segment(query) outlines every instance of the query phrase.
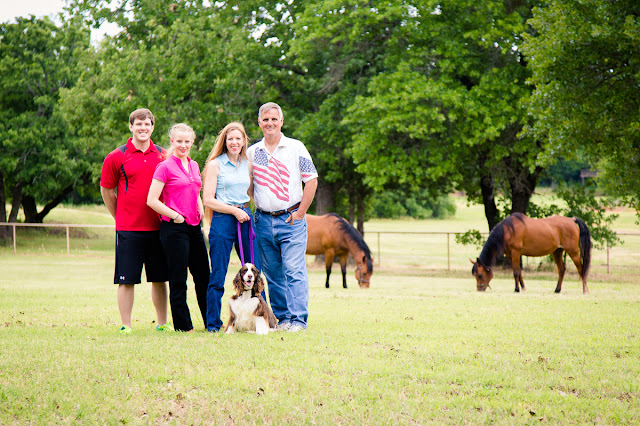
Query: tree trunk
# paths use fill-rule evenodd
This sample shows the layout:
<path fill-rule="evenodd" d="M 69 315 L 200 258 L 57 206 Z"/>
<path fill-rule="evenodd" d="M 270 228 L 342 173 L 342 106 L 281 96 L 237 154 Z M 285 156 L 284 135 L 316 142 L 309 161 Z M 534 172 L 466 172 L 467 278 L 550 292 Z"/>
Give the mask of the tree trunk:
<path fill-rule="evenodd" d="M 520 213 L 526 214 L 529 206 L 530 200 L 534 192 L 539 177 L 542 170 L 541 168 L 536 168 L 534 172 L 530 173 L 527 168 L 522 168 L 521 172 L 509 178 L 509 183 L 511 190 L 511 196 L 512 202 L 511 213 L 519 212 Z"/>
<path fill-rule="evenodd" d="M 353 202 L 351 202 L 349 204 L 349 217 L 348 219 L 349 223 L 353 224 L 355 220 L 355 210 L 356 210 Z M 350 195 L 349 200 L 351 201 L 352 197 Z"/>
<path fill-rule="evenodd" d="M 3 174 L 1 170 L 0 172 L 0 222 L 6 222 L 7 220 L 6 205 L 6 201 L 4 187 L 4 183 Z M 0 231 L 4 229 L 6 227 L 1 227 Z"/>
<path fill-rule="evenodd" d="M 38 221 L 37 207 L 35 201 L 34 197 L 28 195 L 24 195 L 22 201 L 22 206 L 25 217 L 25 223 L 42 223 L 42 220 Z"/>
<path fill-rule="evenodd" d="M 16 222 L 19 211 L 21 205 L 22 197 L 22 184 L 16 183 L 12 191 L 12 205 L 11 210 L 9 216 L 9 222 Z"/>
<path fill-rule="evenodd" d="M 0 223 L 4 223 L 7 222 L 6 199 L 5 195 L 4 186 L 3 174 L 0 170 Z M 7 226 L 0 226 L 0 239 L 8 238 L 12 233 L 11 227 Z"/>
<path fill-rule="evenodd" d="M 498 215 L 498 210 L 495 201 L 495 194 L 494 192 L 495 188 L 493 178 L 491 175 L 486 175 L 481 177 L 480 181 L 481 191 L 485 214 L 490 232 L 499 223 L 500 219 Z"/>
<path fill-rule="evenodd" d="M 324 182 L 319 182 L 318 188 L 315 195 L 316 215 L 323 215 L 327 213 L 334 212 L 335 206 L 333 197 L 334 191 L 333 186 Z"/>
<path fill-rule="evenodd" d="M 358 199 L 357 214 L 357 224 L 356 228 L 360 233 L 363 237 L 364 236 L 364 232 L 365 210 L 365 205 L 363 197 L 359 197 Z"/>

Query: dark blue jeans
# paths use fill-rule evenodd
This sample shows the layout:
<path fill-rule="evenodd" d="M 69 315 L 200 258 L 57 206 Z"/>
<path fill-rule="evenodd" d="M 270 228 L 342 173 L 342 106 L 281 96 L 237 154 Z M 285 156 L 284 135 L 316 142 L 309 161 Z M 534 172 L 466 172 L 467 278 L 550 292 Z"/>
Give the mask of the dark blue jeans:
<path fill-rule="evenodd" d="M 200 226 L 191 226 L 184 222 L 179 224 L 162 221 L 160 231 L 160 240 L 164 250 L 169 273 L 170 296 L 169 297 L 175 331 L 188 331 L 193 329 L 189 308 L 187 304 L 187 274 L 190 270 L 195 286 L 196 296 L 203 321 L 206 321 L 207 313 L 207 302 L 206 297 L 209 275 L 209 266 L 206 247 Z"/>
<path fill-rule="evenodd" d="M 208 283 L 207 298 L 207 315 L 206 326 L 208 331 L 218 331 L 222 326 L 221 315 L 221 304 L 231 251 L 235 245 L 236 252 L 240 259 L 240 252 L 238 243 L 237 220 L 234 215 L 214 212 L 211 221 L 209 236 L 211 271 Z M 253 226 L 253 221 L 241 223 L 241 231 L 244 259 L 244 263 L 251 262 L 249 240 L 249 223 Z M 262 269 L 256 243 L 254 239 L 254 264 L 258 270 Z M 252 219 L 253 216 L 249 208 L 242 208 Z"/>
<path fill-rule="evenodd" d="M 305 256 L 307 241 L 307 226 L 306 217 L 302 220 L 296 220 L 293 225 L 286 222 L 287 214 L 275 217 L 257 212 L 255 222 L 257 241 L 263 266 L 263 271 L 269 286 L 270 303 L 274 314 L 280 323 L 285 323 L 289 322 L 293 325 L 299 325 L 307 329 L 308 313 L 309 291 L 308 277 Z"/>

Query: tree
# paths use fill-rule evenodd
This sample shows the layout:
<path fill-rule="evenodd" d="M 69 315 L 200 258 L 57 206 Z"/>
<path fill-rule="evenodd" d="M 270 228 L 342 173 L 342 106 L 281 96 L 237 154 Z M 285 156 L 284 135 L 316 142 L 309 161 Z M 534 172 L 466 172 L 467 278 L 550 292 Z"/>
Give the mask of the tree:
<path fill-rule="evenodd" d="M 48 19 L 17 18 L 16 24 L 6 23 L 0 25 L 0 133 L 4 136 L 0 141 L 0 180 L 3 184 L 0 202 L 0 220 L 13 222 L 17 219 L 19 208 L 23 208 L 26 222 L 41 223 L 50 210 L 60 203 L 66 194 L 87 181 L 90 175 L 91 163 L 88 154 L 92 141 L 68 138 L 70 132 L 57 107 L 60 91 L 74 85 L 80 72 L 77 65 L 80 53 L 89 50 L 90 32 L 79 19 L 69 19 L 58 27 Z M 7 200 L 11 200 L 11 210 L 8 218 L 4 206 Z M 41 210 L 37 210 L 37 204 L 45 205 Z"/>
<path fill-rule="evenodd" d="M 637 93 L 640 82 L 640 4 L 633 0 L 594 2 L 583 0 L 548 0 L 534 10 L 534 16 L 530 22 L 536 32 L 527 36 L 524 48 L 530 59 L 529 68 L 533 71 L 528 81 L 536 87 L 529 107 L 535 122 L 529 129 L 533 135 L 545 141 L 546 154 L 539 159 L 541 165 L 547 164 L 560 155 L 575 159 L 575 153 L 584 152 L 590 163 L 597 166 L 604 176 L 600 181 L 610 192 L 640 211 L 640 98 Z"/>
<path fill-rule="evenodd" d="M 434 196 L 458 188 L 466 191 L 471 200 L 483 202 L 490 230 L 505 213 L 499 211 L 495 199 L 500 192 L 511 201 L 510 211 L 526 212 L 542 168 L 534 164 L 541 145 L 535 138 L 521 136 L 520 131 L 529 122 L 523 102 L 529 97 L 532 89 L 524 83 L 529 75 L 520 46 L 533 2 L 480 2 L 459 0 L 442 5 L 438 2 L 383 2 L 355 0 L 310 2 L 294 24 L 299 30 L 289 53 L 297 55 L 296 63 L 305 67 L 331 96 L 326 97 L 326 102 L 342 90 L 349 90 L 352 99 L 334 115 L 342 115 L 341 125 L 351 139 L 345 147 L 345 155 L 357 165 L 356 170 L 364 186 L 379 191 L 388 186 L 403 186 L 407 192 L 425 188 Z"/>

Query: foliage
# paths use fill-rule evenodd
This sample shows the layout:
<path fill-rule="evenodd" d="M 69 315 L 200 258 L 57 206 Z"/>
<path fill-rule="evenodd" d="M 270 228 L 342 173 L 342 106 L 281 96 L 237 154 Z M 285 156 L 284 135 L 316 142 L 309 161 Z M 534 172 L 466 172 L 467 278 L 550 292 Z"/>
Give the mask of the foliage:
<path fill-rule="evenodd" d="M 479 249 L 482 248 L 486 240 L 486 235 L 481 234 L 479 230 L 475 229 L 471 229 L 463 233 L 456 233 L 455 238 L 456 243 L 464 245 L 469 245 L 474 246 Z"/>
<path fill-rule="evenodd" d="M 539 186 L 552 186 L 561 183 L 580 183 L 581 181 L 580 172 L 585 169 L 590 169 L 590 164 L 581 159 L 577 159 L 557 158 L 553 163 L 546 167 L 542 174 L 539 182 Z"/>
<path fill-rule="evenodd" d="M 76 139 L 69 137 L 70 130 L 60 113 L 57 103 L 61 91 L 74 85 L 81 71 L 78 65 L 80 57 L 89 49 L 89 32 L 80 19 L 71 18 L 58 27 L 47 18 L 41 19 L 32 18 L 18 18 L 16 23 L 5 23 L 0 25 L 0 131 L 3 135 L 0 145 L 0 180 L 5 184 L 0 199 L 3 213 L 6 193 L 13 204 L 9 217 L 1 217 L 1 221 L 15 221 L 20 205 L 24 207 L 27 222 L 42 222 L 43 217 L 73 188 L 87 182 L 93 159 L 91 154 L 95 139 Z M 36 203 L 46 205 L 40 212 L 36 212 Z"/>
<path fill-rule="evenodd" d="M 566 209 L 561 210 L 561 214 L 570 217 L 580 217 L 589 227 L 592 239 L 596 248 L 613 247 L 621 243 L 620 239 L 612 228 L 613 223 L 619 215 L 609 211 L 618 204 L 606 198 L 600 198 L 595 196 L 595 190 L 591 187 L 579 185 L 562 185 L 557 190 L 557 194 L 567 205 Z"/>
<path fill-rule="evenodd" d="M 409 217 L 417 219 L 438 218 L 445 218 L 455 215 L 456 208 L 447 195 L 433 199 L 428 192 L 407 194 L 405 191 L 390 191 L 375 194 L 373 198 L 371 216 L 378 218 L 392 218 Z"/>
<path fill-rule="evenodd" d="M 532 73 L 529 82 L 536 87 L 528 109 L 534 120 L 529 131 L 546 142 L 539 163 L 548 163 L 560 156 L 570 157 L 575 153 L 584 152 L 591 164 L 598 167 L 602 173 L 599 182 L 614 195 L 640 209 L 640 127 L 638 87 L 640 83 L 640 4 L 633 0 L 595 2 L 586 0 L 548 0 L 534 10 L 534 17 L 529 21 L 536 32 L 526 36 L 524 50 L 530 58 L 529 67 Z"/>

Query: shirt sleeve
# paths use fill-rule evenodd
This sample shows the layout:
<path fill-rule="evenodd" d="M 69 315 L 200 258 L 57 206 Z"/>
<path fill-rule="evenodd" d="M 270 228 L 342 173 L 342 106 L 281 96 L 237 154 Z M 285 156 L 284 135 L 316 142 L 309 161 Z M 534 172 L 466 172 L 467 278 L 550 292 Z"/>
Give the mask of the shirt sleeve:
<path fill-rule="evenodd" d="M 318 177 L 318 174 L 312 159 L 309 153 L 304 144 L 300 143 L 298 149 L 298 154 L 299 166 L 302 179 L 304 183 L 308 182 L 308 181 Z"/>
<path fill-rule="evenodd" d="M 153 175 L 153 179 L 158 180 L 166 184 L 167 182 L 167 176 L 168 172 L 167 167 L 163 162 L 157 165 Z"/>
<path fill-rule="evenodd" d="M 120 175 L 120 169 L 119 152 L 115 151 L 107 155 L 104 161 L 101 173 L 100 186 L 106 188 L 112 189 L 117 187 Z"/>

